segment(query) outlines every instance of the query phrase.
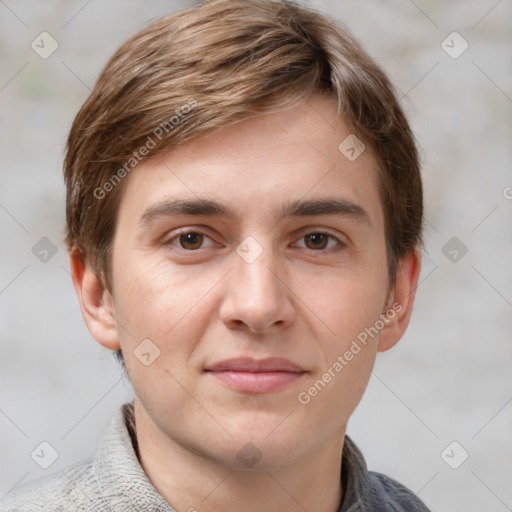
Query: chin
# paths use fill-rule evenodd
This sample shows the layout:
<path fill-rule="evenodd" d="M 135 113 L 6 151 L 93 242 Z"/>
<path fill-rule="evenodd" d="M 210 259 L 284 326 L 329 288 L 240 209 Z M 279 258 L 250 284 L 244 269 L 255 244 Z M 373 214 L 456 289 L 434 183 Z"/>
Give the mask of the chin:
<path fill-rule="evenodd" d="M 241 447 L 230 451 L 229 456 L 230 467 L 235 470 L 252 471 L 278 471 L 291 464 L 298 455 L 296 451 L 297 445 L 288 439 L 276 439 L 271 441 L 264 438 L 257 440 L 246 438 L 238 438 L 233 444 L 233 449 L 237 446 Z"/>
<path fill-rule="evenodd" d="M 288 411 L 262 410 L 253 409 L 244 411 L 235 411 L 230 415 L 224 416 L 225 425 L 230 434 L 236 437 L 249 437 L 254 440 L 269 439 L 273 436 L 282 435 L 292 435 L 293 433 L 290 429 L 295 429 L 293 422 L 290 417 L 287 418 Z"/>
<path fill-rule="evenodd" d="M 247 414 L 247 421 L 243 421 L 231 426 L 228 430 L 232 436 L 230 443 L 231 452 L 235 452 L 236 469 L 274 470 L 278 467 L 282 467 L 290 463 L 291 459 L 298 456 L 298 452 L 304 450 L 304 430 L 292 424 L 285 425 L 288 419 L 283 420 L 285 416 L 281 415 L 278 417 L 271 415 L 264 417 L 254 412 L 252 422 Z"/>

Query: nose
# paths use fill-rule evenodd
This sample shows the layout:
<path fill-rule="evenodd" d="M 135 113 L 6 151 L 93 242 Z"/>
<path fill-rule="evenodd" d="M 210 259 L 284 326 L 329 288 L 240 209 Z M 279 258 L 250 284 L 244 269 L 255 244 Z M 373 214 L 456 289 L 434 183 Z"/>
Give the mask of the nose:
<path fill-rule="evenodd" d="M 248 262 L 237 254 L 233 254 L 234 267 L 226 276 L 224 297 L 219 312 L 221 320 L 231 329 L 249 329 L 252 333 L 265 334 L 277 329 L 282 329 L 292 323 L 296 313 L 293 300 L 294 295 L 292 290 L 286 284 L 282 267 L 271 253 L 271 249 L 267 249 L 254 261 Z"/>

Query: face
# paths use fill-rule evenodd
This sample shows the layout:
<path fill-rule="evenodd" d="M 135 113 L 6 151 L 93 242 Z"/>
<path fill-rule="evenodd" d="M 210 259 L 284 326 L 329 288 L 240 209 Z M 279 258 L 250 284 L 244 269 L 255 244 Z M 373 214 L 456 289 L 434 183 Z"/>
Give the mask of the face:
<path fill-rule="evenodd" d="M 342 440 L 346 424 L 367 385 L 379 343 L 388 327 L 382 316 L 390 306 L 383 212 L 378 190 L 376 163 L 368 148 L 352 162 L 337 147 L 352 132 L 336 118 L 334 100 L 315 95 L 305 103 L 287 111 L 255 117 L 186 144 L 155 159 L 144 161 L 128 176 L 119 209 L 112 256 L 112 307 L 117 324 L 111 339 L 96 330 L 96 338 L 111 348 L 121 347 L 136 397 L 136 411 L 173 445 L 179 446 L 229 467 L 240 466 L 239 451 L 250 442 L 261 452 L 263 467 L 274 468 Z"/>

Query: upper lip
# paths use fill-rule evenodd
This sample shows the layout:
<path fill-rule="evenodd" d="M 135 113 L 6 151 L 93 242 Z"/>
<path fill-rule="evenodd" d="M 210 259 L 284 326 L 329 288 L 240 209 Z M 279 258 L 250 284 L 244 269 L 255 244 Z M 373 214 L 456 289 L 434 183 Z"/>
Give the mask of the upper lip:
<path fill-rule="evenodd" d="M 297 364 L 287 359 L 283 358 L 272 357 L 257 360 L 253 358 L 234 358 L 222 361 L 206 367 L 206 371 L 228 371 L 251 372 L 284 372 L 303 373 L 307 371 Z"/>

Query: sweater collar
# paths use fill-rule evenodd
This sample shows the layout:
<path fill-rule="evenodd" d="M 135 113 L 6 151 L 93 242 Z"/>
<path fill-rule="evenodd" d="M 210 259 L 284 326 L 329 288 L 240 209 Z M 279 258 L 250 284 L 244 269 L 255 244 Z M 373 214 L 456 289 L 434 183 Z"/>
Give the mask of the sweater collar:
<path fill-rule="evenodd" d="M 102 439 L 94 463 L 94 470 L 100 490 L 111 510 L 135 510 L 161 512 L 175 512 L 151 483 L 139 461 L 136 450 L 136 438 L 134 430 L 133 402 L 124 404 L 118 409 Z"/>

